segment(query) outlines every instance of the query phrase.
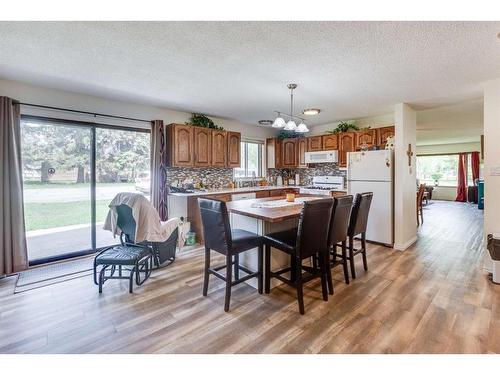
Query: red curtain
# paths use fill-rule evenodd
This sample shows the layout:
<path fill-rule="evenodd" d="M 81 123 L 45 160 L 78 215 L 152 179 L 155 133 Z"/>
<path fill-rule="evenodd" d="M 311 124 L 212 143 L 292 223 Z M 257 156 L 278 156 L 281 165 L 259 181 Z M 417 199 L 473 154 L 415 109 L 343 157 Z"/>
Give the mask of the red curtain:
<path fill-rule="evenodd" d="M 458 172 L 458 178 L 457 195 L 455 201 L 460 202 L 467 202 L 467 153 L 459 153 Z"/>
<path fill-rule="evenodd" d="M 478 197 L 478 193 L 476 180 L 479 178 L 479 167 L 480 165 L 479 152 L 473 152 L 469 155 L 471 155 L 471 165 L 472 177 L 474 185 L 474 192 L 475 198 L 474 202 L 477 203 Z"/>

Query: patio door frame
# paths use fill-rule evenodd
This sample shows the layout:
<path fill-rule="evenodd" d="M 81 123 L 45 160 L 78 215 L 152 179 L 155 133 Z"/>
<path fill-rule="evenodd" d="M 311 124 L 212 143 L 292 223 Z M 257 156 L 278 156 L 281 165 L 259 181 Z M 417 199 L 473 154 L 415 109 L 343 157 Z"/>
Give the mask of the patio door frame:
<path fill-rule="evenodd" d="M 21 115 L 21 121 L 26 120 L 30 120 L 47 123 L 55 125 L 71 125 L 77 127 L 90 129 L 91 134 L 90 155 L 90 194 L 91 216 L 91 248 L 55 256 L 47 257 L 29 261 L 29 267 L 68 259 L 78 257 L 95 253 L 109 246 L 97 248 L 96 223 L 96 137 L 96 129 L 106 129 L 147 133 L 151 133 L 150 129 L 113 125 L 108 124 L 64 119 L 30 115 Z"/>

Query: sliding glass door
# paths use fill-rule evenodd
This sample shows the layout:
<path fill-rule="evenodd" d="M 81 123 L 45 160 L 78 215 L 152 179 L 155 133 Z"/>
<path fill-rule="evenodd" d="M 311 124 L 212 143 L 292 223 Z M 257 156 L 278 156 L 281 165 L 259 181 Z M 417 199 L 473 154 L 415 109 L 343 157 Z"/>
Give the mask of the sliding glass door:
<path fill-rule="evenodd" d="M 22 117 L 21 133 L 24 189 L 24 205 L 29 264 L 35 264 L 92 253 L 103 247 L 117 243 L 118 239 L 102 229 L 107 213 L 109 203 L 118 192 L 137 192 L 149 195 L 149 132 L 141 130 L 115 128 L 30 117 Z"/>
<path fill-rule="evenodd" d="M 97 248 L 108 246 L 116 242 L 111 233 L 102 229 L 108 210 L 109 203 L 118 192 L 133 192 L 142 194 L 149 198 L 150 180 L 149 176 L 150 164 L 150 132 L 141 132 L 126 130 L 120 130 L 104 128 L 96 128 L 96 219 L 97 223 L 96 238 L 96 244 Z"/>

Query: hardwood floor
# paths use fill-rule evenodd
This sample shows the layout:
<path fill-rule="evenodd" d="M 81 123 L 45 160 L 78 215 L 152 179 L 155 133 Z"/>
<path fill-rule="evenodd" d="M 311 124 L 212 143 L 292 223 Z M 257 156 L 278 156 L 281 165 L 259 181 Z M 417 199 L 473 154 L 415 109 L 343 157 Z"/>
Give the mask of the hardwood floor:
<path fill-rule="evenodd" d="M 364 273 L 360 258 L 357 264 L 358 278 L 349 285 L 344 285 L 340 267 L 334 271 L 335 293 L 327 302 L 322 302 L 319 281 L 310 283 L 305 288 L 306 315 L 301 316 L 298 312 L 294 290 L 285 286 L 274 289 L 270 295 L 258 295 L 254 289 L 244 284 L 233 289 L 230 313 L 223 312 L 224 289 L 222 281 L 211 277 L 208 297 L 201 296 L 203 251 L 195 250 L 182 254 L 171 267 L 157 272 L 141 287 L 136 287 L 133 295 L 128 295 L 126 282 L 112 280 L 105 285 L 103 294 L 99 295 L 90 278 L 83 278 L 19 294 L 12 295 L 13 278 L 0 279 L 0 353 L 477 353 L 500 352 L 500 287 L 489 282 L 482 268 L 483 243 L 482 228 L 482 212 L 467 204 L 435 201 L 424 209 L 424 223 L 419 229 L 419 240 L 411 249 L 401 252 L 369 244 L 368 253 L 369 272 Z"/>

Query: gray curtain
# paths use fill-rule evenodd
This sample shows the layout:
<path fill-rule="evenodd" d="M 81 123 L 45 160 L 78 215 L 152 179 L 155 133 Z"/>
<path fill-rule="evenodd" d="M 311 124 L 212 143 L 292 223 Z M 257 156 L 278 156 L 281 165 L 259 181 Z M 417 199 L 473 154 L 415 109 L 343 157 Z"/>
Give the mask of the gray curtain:
<path fill-rule="evenodd" d="M 158 212 L 161 220 L 167 220 L 168 216 L 166 190 L 166 155 L 166 134 L 164 125 L 162 120 L 153 120 L 151 126 L 151 175 L 151 202 Z"/>
<path fill-rule="evenodd" d="M 17 272 L 26 269 L 28 265 L 23 205 L 22 174 L 20 136 L 20 106 L 11 99 L 6 97 L 0 97 L 0 276 Z"/>

